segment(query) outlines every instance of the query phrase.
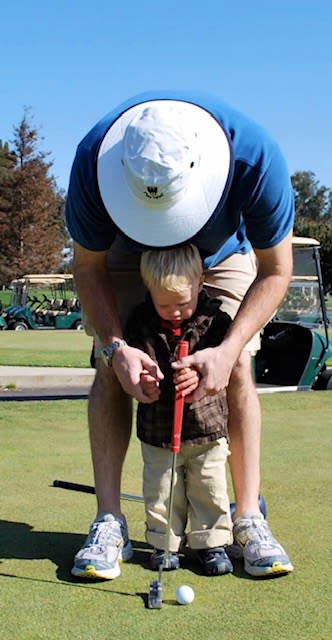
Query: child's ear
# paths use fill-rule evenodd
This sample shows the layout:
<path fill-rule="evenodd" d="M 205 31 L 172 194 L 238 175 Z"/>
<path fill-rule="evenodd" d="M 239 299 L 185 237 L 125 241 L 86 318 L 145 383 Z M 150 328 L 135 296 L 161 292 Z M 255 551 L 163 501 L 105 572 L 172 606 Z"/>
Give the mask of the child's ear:
<path fill-rule="evenodd" d="M 202 274 L 200 278 L 199 285 L 199 293 L 202 290 L 204 282 L 204 275 Z"/>

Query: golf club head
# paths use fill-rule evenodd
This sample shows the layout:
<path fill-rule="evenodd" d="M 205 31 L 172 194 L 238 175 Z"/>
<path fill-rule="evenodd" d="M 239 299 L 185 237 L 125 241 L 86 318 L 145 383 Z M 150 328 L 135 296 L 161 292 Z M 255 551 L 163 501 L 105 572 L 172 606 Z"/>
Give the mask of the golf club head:
<path fill-rule="evenodd" d="M 148 608 L 151 609 L 160 609 L 162 606 L 162 585 L 160 580 L 155 580 L 150 583 L 150 585 L 148 597 Z"/>

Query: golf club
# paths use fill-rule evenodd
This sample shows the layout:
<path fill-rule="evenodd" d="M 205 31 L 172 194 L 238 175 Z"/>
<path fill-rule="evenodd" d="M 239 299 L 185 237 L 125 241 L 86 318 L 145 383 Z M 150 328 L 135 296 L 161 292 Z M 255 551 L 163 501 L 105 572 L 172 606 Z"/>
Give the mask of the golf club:
<path fill-rule="evenodd" d="M 80 492 L 84 493 L 95 494 L 95 489 L 92 485 L 88 485 L 77 483 L 61 480 L 54 480 L 52 486 L 58 488 Z M 137 502 L 143 503 L 144 501 L 143 496 L 136 495 L 128 493 L 121 493 L 120 495 L 121 499 Z M 266 519 L 267 509 L 265 500 L 263 496 L 259 494 L 259 505 L 261 513 L 262 513 Z M 231 514 L 235 512 L 236 507 L 236 503 L 231 501 L 230 506 Z"/>
<path fill-rule="evenodd" d="M 86 493 L 95 494 L 95 490 L 94 486 L 77 483 L 60 480 L 54 480 L 52 486 L 58 488 Z M 120 494 L 121 499 L 138 502 L 142 502 L 144 501 L 142 496 L 125 493 Z"/>
<path fill-rule="evenodd" d="M 171 470 L 170 489 L 167 516 L 167 521 L 163 561 L 159 567 L 159 574 L 158 579 L 151 582 L 150 584 L 148 598 L 148 608 L 153 609 L 160 609 L 162 606 L 163 593 L 162 578 L 163 569 L 169 568 L 170 540 L 172 520 L 175 482 L 176 463 L 177 455 L 179 453 L 181 445 L 181 436 L 183 415 L 184 403 L 184 396 L 175 394 L 175 401 L 171 445 L 170 449 L 172 459 Z M 179 340 L 177 350 L 177 358 L 179 359 L 188 355 L 188 349 L 189 345 L 187 341 Z"/>

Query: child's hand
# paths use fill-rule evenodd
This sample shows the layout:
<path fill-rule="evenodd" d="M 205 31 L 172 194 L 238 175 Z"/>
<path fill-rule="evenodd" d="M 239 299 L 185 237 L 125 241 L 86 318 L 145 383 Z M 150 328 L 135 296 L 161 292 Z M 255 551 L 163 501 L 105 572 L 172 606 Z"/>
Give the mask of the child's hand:
<path fill-rule="evenodd" d="M 140 374 L 140 384 L 142 392 L 148 397 L 151 402 L 154 402 L 159 399 L 160 394 L 159 383 L 150 373 L 145 371 Z"/>
<path fill-rule="evenodd" d="M 193 369 L 189 367 L 185 367 L 175 372 L 173 379 L 174 380 L 176 392 L 178 396 L 186 397 L 194 391 L 199 385 L 200 377 L 197 370 Z"/>

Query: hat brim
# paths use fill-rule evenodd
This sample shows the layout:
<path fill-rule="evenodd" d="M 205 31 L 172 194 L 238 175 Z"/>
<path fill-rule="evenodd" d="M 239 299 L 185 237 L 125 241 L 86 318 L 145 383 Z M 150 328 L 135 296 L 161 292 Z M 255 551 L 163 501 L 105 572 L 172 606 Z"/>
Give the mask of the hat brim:
<path fill-rule="evenodd" d="M 127 182 L 122 162 L 123 151 L 122 142 L 127 125 L 142 108 L 141 103 L 127 110 L 113 123 L 103 139 L 99 150 L 97 162 L 97 175 L 100 194 L 105 207 L 111 218 L 119 229 L 130 238 L 147 246 L 162 247 L 179 244 L 192 238 L 207 222 L 222 199 L 226 196 L 231 166 L 231 148 L 227 135 L 221 126 L 208 111 L 189 102 L 175 101 L 194 123 L 199 138 L 199 162 L 195 167 L 188 187 L 182 198 L 170 207 L 161 209 L 145 205 L 135 197 Z M 144 107 L 151 106 L 157 101 L 144 102 Z"/>

